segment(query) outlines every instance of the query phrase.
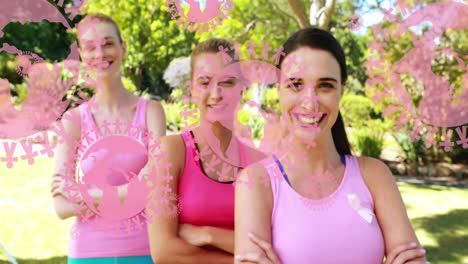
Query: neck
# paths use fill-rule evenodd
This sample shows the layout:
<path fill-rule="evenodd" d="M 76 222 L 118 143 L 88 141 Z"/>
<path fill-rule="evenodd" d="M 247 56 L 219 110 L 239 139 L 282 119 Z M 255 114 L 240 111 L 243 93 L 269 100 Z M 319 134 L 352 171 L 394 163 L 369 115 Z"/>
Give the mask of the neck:
<path fill-rule="evenodd" d="M 118 112 L 124 102 L 130 93 L 125 88 L 120 77 L 119 78 L 105 79 L 101 79 L 97 81 L 95 99 L 97 104 L 110 112 Z"/>
<path fill-rule="evenodd" d="M 209 123 L 211 122 L 204 122 L 202 121 L 203 132 L 205 135 L 206 140 L 210 143 L 208 144 L 215 144 L 211 146 L 219 146 L 219 149 L 224 153 L 226 153 L 230 144 L 232 137 L 232 130 L 229 129 L 224 126 L 219 122 Z"/>
<path fill-rule="evenodd" d="M 290 135 L 289 139 L 291 144 L 287 144 L 288 148 L 285 152 L 287 155 L 287 157 L 291 157 L 298 162 L 294 164 L 301 164 L 302 169 L 309 171 L 324 171 L 330 168 L 341 164 L 340 156 L 336 149 L 332 136 L 329 134 L 315 140 L 315 146 L 311 146 L 304 143 L 298 138 L 294 135 Z"/>

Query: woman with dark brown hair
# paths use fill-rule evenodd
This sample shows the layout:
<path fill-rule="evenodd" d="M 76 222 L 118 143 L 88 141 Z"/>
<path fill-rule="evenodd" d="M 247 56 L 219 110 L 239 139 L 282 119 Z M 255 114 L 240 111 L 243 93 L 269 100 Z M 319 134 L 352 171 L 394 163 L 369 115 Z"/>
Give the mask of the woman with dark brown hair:
<path fill-rule="evenodd" d="M 281 263 L 285 264 L 320 263 L 381 263 L 386 255 L 386 263 L 425 263 L 424 251 L 420 247 L 407 215 L 401 196 L 388 167 L 381 161 L 367 157 L 352 156 L 339 106 L 347 76 L 345 55 L 338 41 L 327 31 L 315 28 L 307 28 L 294 33 L 284 44 L 285 57 L 280 62 L 282 76 L 278 89 L 282 118 L 289 132 L 286 142 L 276 155 L 248 167 L 239 176 L 240 181 L 258 183 L 247 186 L 240 184 L 236 185 L 236 204 L 235 245 L 236 263 Z"/>

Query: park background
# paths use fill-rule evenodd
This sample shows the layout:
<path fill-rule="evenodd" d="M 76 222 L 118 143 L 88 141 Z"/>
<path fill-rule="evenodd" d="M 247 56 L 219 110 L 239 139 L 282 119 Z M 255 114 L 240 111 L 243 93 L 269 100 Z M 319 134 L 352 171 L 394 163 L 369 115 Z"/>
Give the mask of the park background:
<path fill-rule="evenodd" d="M 415 124 L 410 122 L 397 130 L 399 115 L 383 118 L 383 109 L 389 105 L 385 100 L 373 100 L 372 95 L 383 87 L 370 85 L 368 81 L 373 72 L 366 64 L 371 55 L 369 43 L 377 36 L 372 27 L 380 24 L 389 30 L 397 26 L 385 20 L 382 11 L 393 7 L 394 2 L 386 0 L 369 1 L 355 0 L 236 0 L 228 18 L 214 30 L 207 32 L 193 32 L 185 30 L 172 19 L 166 1 L 159 0 L 89 0 L 85 7 L 88 12 L 101 12 L 111 15 L 120 26 L 128 51 L 124 64 L 125 86 L 139 96 L 161 100 L 165 108 L 168 128 L 171 133 L 177 133 L 185 124 L 180 114 L 186 104 L 181 100 L 187 93 L 189 55 L 196 44 L 211 37 L 224 37 L 246 46 L 252 40 L 256 45 L 259 54 L 267 41 L 273 49 L 280 47 L 291 33 L 311 25 L 330 30 L 342 44 L 346 53 L 349 78 L 342 101 L 342 112 L 355 154 L 380 158 L 388 164 L 395 175 L 412 223 L 431 263 L 468 263 L 468 184 L 468 150 L 457 144 L 447 151 L 437 145 L 427 146 L 423 139 L 412 140 L 410 135 Z M 54 159 L 46 157 L 37 157 L 33 166 L 24 161 L 18 162 L 10 170 L 0 162 L 0 241 L 19 263 L 66 263 L 68 232 L 73 219 L 62 221 L 55 216 L 49 190 Z M 74 40 L 73 33 L 59 24 L 45 21 L 39 23 L 24 23 L 12 22 L 3 29 L 4 35 L 0 40 L 0 46 L 6 43 L 37 54 L 47 62 L 60 61 L 67 57 L 70 45 Z M 27 94 L 26 78 L 17 74 L 18 62 L 14 55 L 0 52 L 0 77 L 10 80 L 14 104 L 21 104 Z M 435 74 L 446 77 L 460 92 L 462 88 L 462 76 L 467 73 L 460 68 L 454 56 L 441 55 L 433 62 L 432 69 Z M 445 30 L 438 44 L 460 54 L 467 65 L 468 41 L 468 29 L 456 31 Z M 410 36 L 404 34 L 398 39 L 379 39 L 387 45 L 386 52 L 378 55 L 389 62 L 395 63 L 414 47 Z M 246 99 L 256 99 L 262 106 L 277 109 L 278 99 L 274 88 L 255 87 L 245 94 Z M 239 122 L 250 125 L 254 139 L 262 139 L 264 122 L 256 112 L 247 108 L 238 114 Z M 410 76 L 404 75 L 403 81 L 411 92 L 413 102 L 416 106 L 423 95 L 424 87 Z M 92 90 L 77 86 L 66 95 L 73 100 L 77 99 L 77 91 L 82 90 L 92 96 Z M 425 24 L 415 30 L 419 35 L 427 31 L 431 25 Z M 350 21 L 358 17 L 362 19 L 362 25 L 353 27 Z M 0 263 L 9 263 L 5 253 L 0 249 Z M 72 25 L 80 21 L 78 16 L 68 21 Z M 439 141 L 444 140 L 440 130 L 436 136 Z M 63 14 L 65 10 L 50 0 Z M 73 4 L 71 0 L 64 0 L 65 6 Z M 429 5 L 436 1 L 424 1 Z"/>

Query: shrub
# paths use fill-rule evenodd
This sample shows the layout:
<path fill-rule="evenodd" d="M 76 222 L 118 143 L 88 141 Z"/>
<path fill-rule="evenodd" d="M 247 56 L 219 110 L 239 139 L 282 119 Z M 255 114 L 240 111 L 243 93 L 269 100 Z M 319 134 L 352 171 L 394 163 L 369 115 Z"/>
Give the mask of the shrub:
<path fill-rule="evenodd" d="M 372 111 L 373 113 L 372 106 L 372 100 L 365 96 L 361 95 L 353 94 L 349 93 L 345 93 L 340 102 L 342 110 L 341 112 L 344 120 L 345 125 L 355 128 L 360 128 L 364 127 L 367 123 L 367 121 L 371 119 Z"/>
<path fill-rule="evenodd" d="M 378 131 L 372 131 L 369 129 L 363 129 L 356 132 L 354 136 L 355 147 L 360 154 L 361 155 L 375 158 L 379 158 L 382 152 L 384 144 L 383 134 Z"/>
<path fill-rule="evenodd" d="M 421 140 L 415 140 L 411 143 L 409 135 L 404 133 L 395 133 L 397 134 L 393 134 L 393 136 L 400 147 L 404 153 L 404 157 L 403 158 L 404 162 L 408 164 L 412 163 L 416 163 L 420 160 L 419 159 L 425 156 L 426 149 L 425 147 L 425 143 Z"/>
<path fill-rule="evenodd" d="M 273 88 L 269 88 L 265 90 L 263 96 L 261 104 L 264 109 L 271 109 L 275 111 L 277 113 L 275 114 L 280 114 L 280 109 L 279 98 L 278 93 L 276 88 L 275 87 Z"/>
<path fill-rule="evenodd" d="M 253 108 L 248 107 L 244 107 L 238 111 L 237 114 L 237 119 L 240 124 L 249 126 L 251 130 L 251 134 L 253 138 L 253 139 L 258 140 L 262 138 L 263 138 L 263 130 L 265 122 L 265 121 L 257 111 Z"/>
<path fill-rule="evenodd" d="M 168 85 L 173 89 L 173 93 L 171 93 L 171 97 L 175 100 L 178 100 L 184 94 L 188 94 L 188 87 L 187 82 L 190 78 L 190 57 L 180 57 L 182 58 L 177 58 L 172 61 L 167 68 L 164 73 L 163 78 Z M 182 91 L 177 93 L 178 92 L 174 93 L 174 91 Z"/>

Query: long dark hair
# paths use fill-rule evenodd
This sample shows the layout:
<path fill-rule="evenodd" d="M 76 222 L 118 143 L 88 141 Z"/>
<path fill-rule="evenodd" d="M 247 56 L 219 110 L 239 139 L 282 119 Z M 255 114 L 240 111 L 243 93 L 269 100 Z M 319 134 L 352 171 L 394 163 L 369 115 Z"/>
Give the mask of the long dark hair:
<path fill-rule="evenodd" d="M 341 82 L 343 89 L 347 78 L 346 61 L 344 51 L 339 43 L 330 32 L 314 27 L 302 29 L 290 36 L 283 46 L 284 50 L 285 56 L 281 58 L 278 66 L 281 68 L 281 64 L 286 56 L 301 47 L 308 47 L 327 51 L 335 57 L 339 65 L 341 74 Z M 338 153 L 346 155 L 351 155 L 351 148 L 345 129 L 343 119 L 339 111 L 337 119 L 331 130 L 334 143 Z"/>

